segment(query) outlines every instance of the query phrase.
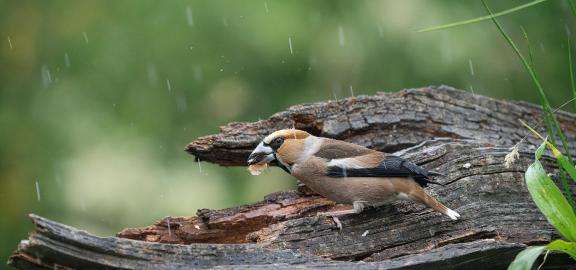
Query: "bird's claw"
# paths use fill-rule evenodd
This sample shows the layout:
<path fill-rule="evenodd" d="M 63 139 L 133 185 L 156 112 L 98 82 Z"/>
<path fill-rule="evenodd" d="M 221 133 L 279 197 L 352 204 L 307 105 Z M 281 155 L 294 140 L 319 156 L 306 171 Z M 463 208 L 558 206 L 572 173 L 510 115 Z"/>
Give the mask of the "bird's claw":
<path fill-rule="evenodd" d="M 342 224 L 337 216 L 330 216 L 336 225 L 340 232 L 341 230 L 342 232 Z"/>
<path fill-rule="evenodd" d="M 317 213 L 317 217 L 318 216 L 330 217 L 334 222 L 339 231 L 342 231 L 342 224 L 338 217 L 329 213 Z"/>

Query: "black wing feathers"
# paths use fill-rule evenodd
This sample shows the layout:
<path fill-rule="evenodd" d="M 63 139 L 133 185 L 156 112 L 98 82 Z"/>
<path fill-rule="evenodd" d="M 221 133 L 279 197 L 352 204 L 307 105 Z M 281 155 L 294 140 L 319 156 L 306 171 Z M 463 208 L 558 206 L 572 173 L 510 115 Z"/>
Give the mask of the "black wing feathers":
<path fill-rule="evenodd" d="M 429 177 L 441 175 L 434 172 L 430 172 L 423 168 L 411 162 L 396 156 L 392 156 L 388 155 L 385 160 L 381 162 L 378 166 L 371 168 L 363 168 L 359 169 L 351 168 L 345 168 L 333 166 L 327 168 L 327 175 L 331 177 L 413 177 L 419 185 L 425 186 L 429 183 L 440 184 L 430 180 Z"/>

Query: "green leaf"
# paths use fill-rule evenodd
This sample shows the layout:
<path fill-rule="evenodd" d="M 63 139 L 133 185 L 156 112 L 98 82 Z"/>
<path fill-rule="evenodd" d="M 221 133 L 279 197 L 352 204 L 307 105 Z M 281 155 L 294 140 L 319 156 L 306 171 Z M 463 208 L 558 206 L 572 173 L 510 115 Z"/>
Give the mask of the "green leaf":
<path fill-rule="evenodd" d="M 520 120 L 521 123 L 527 128 L 537 137 L 543 141 L 552 151 L 554 156 L 556 157 L 558 163 L 563 169 L 567 171 L 570 176 L 571 176 L 572 180 L 576 182 L 576 168 L 574 167 L 573 167 L 572 163 L 567 160 L 557 148 L 539 133 L 526 123 L 524 121 Z M 538 155 L 537 158 L 538 160 Z"/>
<path fill-rule="evenodd" d="M 484 16 L 472 19 L 456 22 L 438 26 L 432 27 L 427 28 L 418 30 L 417 32 L 425 32 L 432 31 L 449 28 L 455 27 L 468 24 L 474 23 L 491 19 L 501 16 L 505 15 L 527 8 L 541 3 L 547 0 L 537 0 L 521 5 L 517 6 L 513 8 L 486 16 Z"/>
<path fill-rule="evenodd" d="M 576 260 L 576 243 L 574 242 L 568 242 L 561 240 L 555 240 L 547 245 L 546 248 L 548 250 L 552 250 L 564 252 L 568 254 L 575 260 Z"/>
<path fill-rule="evenodd" d="M 558 231 L 565 238 L 572 241 L 576 241 L 576 216 L 570 205 L 564 197 L 559 189 L 546 173 L 539 160 L 536 160 L 527 170 L 525 174 L 525 178 L 527 186 L 532 198 L 542 213 L 546 216 L 548 220 Z"/>
<path fill-rule="evenodd" d="M 545 249 L 545 246 L 535 246 L 533 247 L 529 247 L 524 250 L 517 255 L 512 263 L 508 266 L 508 270 L 528 270 L 532 269 L 532 266 L 536 260 Z"/>
<path fill-rule="evenodd" d="M 538 160 L 541 158 L 544 152 L 546 145 L 546 144 L 544 141 L 537 149 L 535 152 L 535 159 Z"/>

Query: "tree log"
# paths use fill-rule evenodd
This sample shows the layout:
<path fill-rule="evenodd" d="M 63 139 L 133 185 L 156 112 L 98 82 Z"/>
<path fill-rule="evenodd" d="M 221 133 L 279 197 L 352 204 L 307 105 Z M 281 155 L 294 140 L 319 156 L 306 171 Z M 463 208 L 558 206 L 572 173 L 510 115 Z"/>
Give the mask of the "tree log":
<path fill-rule="evenodd" d="M 268 119 L 252 123 L 231 123 L 221 128 L 220 134 L 202 137 L 187 145 L 186 150 L 200 160 L 227 166 L 245 166 L 248 155 L 265 136 L 279 129 L 293 127 L 307 131 L 314 135 L 334 138 L 351 142 L 385 152 L 392 152 L 416 145 L 426 140 L 442 137 L 458 139 L 470 139 L 506 147 L 515 145 L 528 133 L 517 119 L 523 119 L 535 126 L 542 126 L 542 112 L 539 106 L 523 102 L 507 102 L 458 90 L 445 86 L 403 90 L 395 93 L 379 93 L 373 96 L 365 96 L 351 97 L 335 101 L 293 106 L 282 112 L 276 113 Z M 561 126 L 571 141 L 575 141 L 576 127 L 574 114 L 559 111 L 557 115 Z M 539 144 L 538 140 L 530 138 L 528 142 L 532 144 Z M 573 154 L 576 146 L 573 142 L 570 147 Z"/>
<path fill-rule="evenodd" d="M 342 216 L 343 230 L 339 232 L 331 219 L 316 215 L 320 212 L 349 207 L 336 204 L 302 187 L 297 191 L 273 193 L 260 202 L 222 210 L 199 210 L 195 217 L 167 217 L 148 227 L 125 229 L 114 238 L 102 238 L 32 215 L 36 230 L 21 244 L 8 263 L 21 269 L 42 269 L 57 266 L 76 269 L 93 268 L 124 269 L 164 269 L 230 267 L 399 269 L 419 269 L 442 268 L 447 269 L 504 268 L 524 246 L 545 243 L 560 237 L 531 200 L 523 179 L 524 171 L 533 160 L 534 145 L 539 141 L 531 136 L 519 148 L 520 156 L 508 169 L 504 164 L 504 157 L 527 133 L 516 119 L 524 119 L 535 125 L 541 121 L 541 110 L 536 106 L 524 103 L 504 102 L 444 87 L 407 90 L 398 93 L 380 94 L 324 103 L 294 106 L 265 120 L 254 123 L 234 123 L 222 128 L 221 134 L 201 138 L 187 145 L 187 150 L 202 160 L 225 165 L 243 165 L 248 154 L 261 138 L 271 131 L 292 126 L 307 130 L 317 135 L 342 139 L 399 155 L 427 168 L 447 175 L 437 179 L 443 186 L 431 185 L 425 190 L 462 215 L 462 219 L 454 222 L 432 210 L 410 202 L 401 201 L 356 215 Z M 576 145 L 576 115 L 560 111 L 558 117 L 572 148 Z M 562 254 L 551 254 L 545 266 L 565 269 L 574 262 Z M 545 155 L 543 162 L 550 173 L 556 173 L 554 159 Z"/>

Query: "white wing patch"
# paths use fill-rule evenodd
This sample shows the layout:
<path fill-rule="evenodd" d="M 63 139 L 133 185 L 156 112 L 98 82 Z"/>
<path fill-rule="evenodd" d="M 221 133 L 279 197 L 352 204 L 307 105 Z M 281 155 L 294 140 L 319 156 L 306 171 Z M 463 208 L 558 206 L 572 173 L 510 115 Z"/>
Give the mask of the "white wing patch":
<path fill-rule="evenodd" d="M 332 166 L 336 167 L 352 169 L 359 169 L 366 168 L 366 163 L 356 158 L 343 158 L 341 159 L 332 159 L 328 164 L 328 166 Z"/>

